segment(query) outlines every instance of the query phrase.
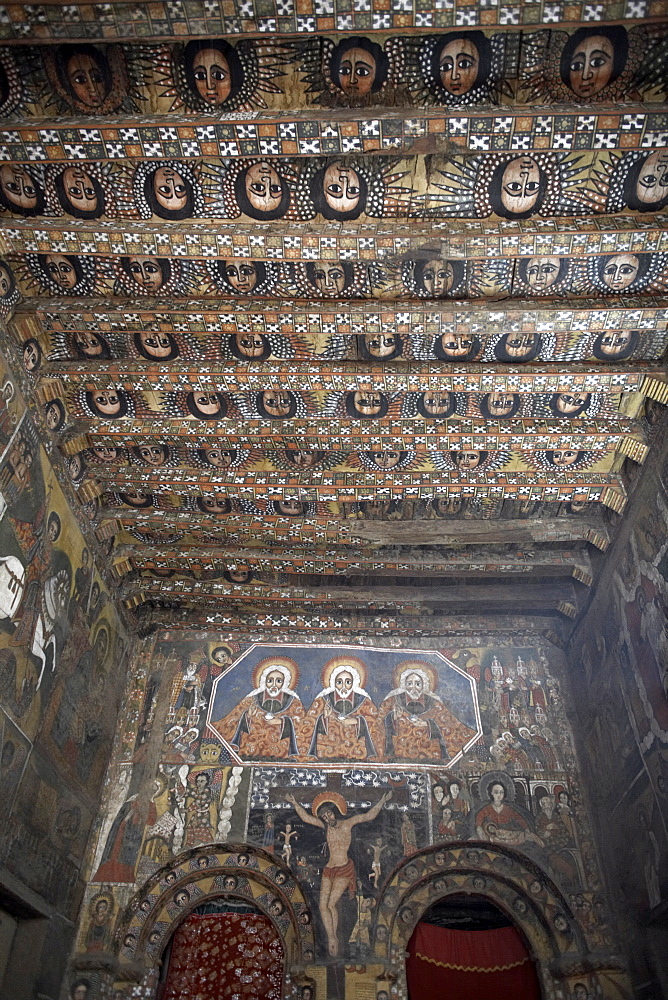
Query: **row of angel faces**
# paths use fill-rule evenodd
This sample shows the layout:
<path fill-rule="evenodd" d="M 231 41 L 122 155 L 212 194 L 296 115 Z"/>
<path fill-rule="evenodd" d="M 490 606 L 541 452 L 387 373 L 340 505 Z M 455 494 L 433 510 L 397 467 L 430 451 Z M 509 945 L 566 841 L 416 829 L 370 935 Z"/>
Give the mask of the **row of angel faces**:
<path fill-rule="evenodd" d="M 666 92 L 667 36 L 665 25 L 590 24 L 568 31 L 555 29 L 490 31 L 459 29 L 437 34 L 310 37 L 298 40 L 201 38 L 178 44 L 64 44 L 39 48 L 29 47 L 0 49 L 0 117 L 35 115 L 217 112 L 248 111 L 260 108 L 331 107 L 406 103 L 410 106 L 462 107 L 506 102 L 529 103 L 538 100 L 581 103 L 662 99 Z"/>
<path fill-rule="evenodd" d="M 49 355 L 49 361 L 75 359 L 93 362 L 134 356 L 160 365 L 179 360 L 259 362 L 300 358 L 330 361 L 349 359 L 388 362 L 401 358 L 423 361 L 438 360 L 458 363 L 499 362 L 515 365 L 538 361 L 588 361 L 617 362 L 633 358 L 658 358 L 665 347 L 666 331 L 617 329 L 587 332 L 556 333 L 517 329 L 504 333 L 453 332 L 434 336 L 404 337 L 395 333 L 373 333 L 355 337 L 332 335 L 321 351 L 309 351 L 307 344 L 283 334 L 240 333 L 224 335 L 212 350 L 200 350 L 184 335 L 163 330 L 138 330 L 127 336 L 132 350 L 112 353 L 109 335 L 85 329 L 62 337 L 63 348 Z M 183 392 L 165 407 L 173 414 L 203 420 L 224 418 L 235 402 L 245 417 L 270 417 L 264 396 L 239 393 L 239 401 L 218 392 L 206 403 L 207 392 Z M 441 412 L 430 413 L 426 399 L 434 393 L 406 392 L 397 407 L 398 393 L 393 393 L 392 416 L 422 416 L 477 415 L 478 405 L 467 404 L 463 394 L 440 392 L 437 397 L 459 401 L 443 403 Z M 26 371 L 37 375 L 44 364 L 44 350 L 38 339 L 31 337 L 22 343 L 23 360 Z M 514 400 L 507 413 L 482 411 L 483 416 L 534 416 L 539 404 L 547 416 L 549 411 L 539 403 L 521 402 L 518 394 L 510 392 Z M 303 404 L 288 407 L 294 416 L 329 412 L 328 403 L 316 404 L 307 395 Z M 134 415 L 139 409 L 127 400 L 121 416 Z M 597 395 L 589 393 L 586 409 L 593 413 L 593 398 L 601 408 Z M 350 417 L 359 416 L 357 407 L 347 402 L 345 412 Z M 90 405 L 93 399 L 85 401 L 87 415 L 101 416 Z M 280 386 L 266 391 L 293 394 Z M 127 390 L 119 388 L 120 397 L 128 396 Z M 579 386 L 572 390 L 577 394 L 585 391 Z M 383 417 L 391 407 L 381 407 Z"/>
<path fill-rule="evenodd" d="M 84 419 L 108 422 L 139 419 L 176 418 L 213 422 L 225 419 L 283 421 L 295 419 L 308 420 L 376 421 L 383 419 L 411 419 L 442 420 L 452 417 L 492 420 L 532 417 L 537 419 L 609 418 L 615 415 L 619 397 L 581 390 L 547 394 L 525 394 L 504 390 L 470 394 L 450 391 L 429 390 L 421 392 L 387 392 L 372 388 L 343 391 L 294 391 L 277 386 L 263 390 L 243 392 L 197 391 L 134 391 L 118 386 L 102 386 L 90 389 L 72 387 L 63 400 L 58 396 L 45 403 L 45 418 L 49 430 L 61 430 L 69 421 Z"/>
<path fill-rule="evenodd" d="M 246 257 L 218 258 L 200 262 L 144 255 L 96 258 L 91 262 L 78 255 L 58 253 L 35 254 L 15 263 L 16 276 L 0 261 L 0 295 L 9 298 L 17 290 L 16 277 L 27 291 L 36 284 L 41 291 L 59 295 L 106 294 L 130 297 L 198 297 L 221 296 L 305 299 L 370 299 L 389 300 L 408 297 L 429 300 L 496 297 L 501 294 L 514 298 L 617 295 L 622 294 L 659 293 L 668 289 L 668 254 L 624 251 L 602 255 L 571 257 L 552 253 L 529 257 L 485 259 L 449 259 L 436 256 L 405 260 L 397 265 L 380 261 L 320 260 L 298 262 L 259 260 Z"/>
<path fill-rule="evenodd" d="M 362 520 L 413 520 L 450 519 L 494 520 L 498 519 L 519 520 L 546 518 L 585 518 L 600 515 L 599 502 L 580 499 L 559 501 L 521 500 L 481 497 L 467 497 L 436 494 L 422 499 L 378 499 L 331 504 L 309 504 L 294 500 L 273 501 L 273 507 L 257 517 L 265 518 L 269 513 L 279 517 L 321 517 L 331 519 L 335 516 L 345 519 Z M 153 524 L 152 528 L 136 520 L 125 524 L 118 537 L 118 545 L 133 544 L 133 539 L 150 547 L 167 549 L 181 544 L 225 544 L 230 539 L 216 530 L 209 530 L 205 522 L 200 526 L 190 523 L 187 533 L 175 526 Z M 252 515 L 240 501 L 230 500 L 231 512 L 237 515 Z M 99 502 L 90 511 L 95 515 Z M 332 505 L 339 508 L 336 512 L 331 510 Z"/>
<path fill-rule="evenodd" d="M 0 165 L 0 210 L 25 218 L 70 218 L 86 220 L 123 218 L 180 222 L 187 218 L 234 219 L 244 216 L 258 222 L 323 220 L 349 222 L 359 219 L 456 218 L 487 218 L 492 215 L 511 220 L 556 216 L 575 217 L 631 211 L 641 213 L 661 211 L 668 203 L 668 152 L 664 147 L 618 151 L 495 151 L 447 156 L 420 157 L 304 156 L 295 158 L 245 157 L 199 159 L 85 160 L 44 163 L 5 162 Z"/>

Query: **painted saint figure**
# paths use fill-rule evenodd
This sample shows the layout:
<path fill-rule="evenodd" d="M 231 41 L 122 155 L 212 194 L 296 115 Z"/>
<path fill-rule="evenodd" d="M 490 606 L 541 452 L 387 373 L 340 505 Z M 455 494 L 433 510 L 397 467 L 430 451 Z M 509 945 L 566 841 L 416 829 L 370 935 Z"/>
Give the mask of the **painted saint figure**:
<path fill-rule="evenodd" d="M 286 796 L 303 822 L 325 830 L 328 853 L 327 863 L 322 873 L 319 901 L 319 908 L 327 938 L 329 955 L 334 958 L 339 954 L 340 946 L 338 934 L 339 913 L 338 904 L 347 889 L 351 898 L 356 895 L 357 882 L 354 864 L 348 853 L 352 842 L 352 830 L 354 826 L 375 820 L 384 805 L 392 795 L 391 791 L 384 794 L 374 806 L 366 812 L 357 814 L 346 818 L 347 805 L 342 796 L 335 792 L 323 792 L 313 800 L 311 814 L 302 807 L 293 795 Z"/>
<path fill-rule="evenodd" d="M 435 693 L 437 674 L 431 665 L 422 661 L 404 661 L 395 668 L 393 679 L 396 687 L 384 698 L 380 709 L 385 729 L 385 754 L 388 759 L 423 760 L 448 760 L 457 755 L 474 735 L 475 731 L 457 719 L 444 704 L 440 696 Z"/>
<path fill-rule="evenodd" d="M 298 677 L 298 668 L 294 661 L 286 657 L 264 659 L 255 667 L 252 679 L 256 687 L 223 718 L 211 724 L 235 750 L 246 756 L 280 759 L 298 756 L 297 730 L 304 713 L 303 705 L 294 690 Z"/>
<path fill-rule="evenodd" d="M 362 661 L 352 657 L 337 657 L 324 666 L 322 676 L 325 686 L 315 699 L 306 714 L 306 721 L 310 737 L 308 755 L 319 760 L 361 760 L 377 758 L 381 751 L 382 743 L 379 711 L 363 687 L 366 669 Z"/>

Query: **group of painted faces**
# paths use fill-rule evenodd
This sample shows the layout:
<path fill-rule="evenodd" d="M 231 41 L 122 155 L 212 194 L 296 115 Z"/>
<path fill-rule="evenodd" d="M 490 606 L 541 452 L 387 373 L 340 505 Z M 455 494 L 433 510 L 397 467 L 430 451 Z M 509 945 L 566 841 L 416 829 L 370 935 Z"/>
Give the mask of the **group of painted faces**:
<path fill-rule="evenodd" d="M 562 81 L 576 97 L 584 101 L 592 98 L 616 80 L 626 67 L 629 49 L 628 35 L 623 27 L 598 25 L 578 29 L 566 39 L 561 52 L 560 71 Z M 461 98 L 488 79 L 492 66 L 490 38 L 480 30 L 463 30 L 422 37 L 419 48 L 426 55 L 417 59 L 424 72 L 449 95 Z M 241 91 L 246 83 L 249 55 L 224 39 L 196 39 L 185 46 L 180 57 L 186 84 L 193 95 L 205 106 L 223 108 Z M 327 71 L 331 85 L 353 102 L 379 92 L 392 75 L 388 51 L 366 36 L 349 36 L 330 46 Z M 102 108 L 114 83 L 114 72 L 107 53 L 96 45 L 60 45 L 56 55 L 56 67 L 61 86 L 77 106 L 90 109 L 91 113 Z M 397 86 L 406 82 L 401 79 L 391 81 Z"/>

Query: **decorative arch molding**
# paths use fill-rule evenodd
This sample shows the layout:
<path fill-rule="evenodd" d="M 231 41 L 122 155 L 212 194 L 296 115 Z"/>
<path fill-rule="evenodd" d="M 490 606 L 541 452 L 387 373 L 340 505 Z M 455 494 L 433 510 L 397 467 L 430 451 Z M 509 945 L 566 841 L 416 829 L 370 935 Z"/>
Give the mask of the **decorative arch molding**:
<path fill-rule="evenodd" d="M 582 931 L 561 891 L 539 866 L 523 855 L 508 848 L 477 841 L 443 843 L 415 853 L 394 870 L 384 885 L 376 911 L 374 930 L 374 956 L 386 966 L 388 980 L 396 982 L 397 1000 L 404 1000 L 407 996 L 405 961 L 407 945 L 418 921 L 431 905 L 453 894 L 468 893 L 486 897 L 508 915 L 523 935 L 537 967 L 545 1000 L 571 995 L 565 980 L 576 970 L 607 969 L 617 977 L 620 965 L 612 956 L 601 956 L 598 962 L 590 954 Z"/>
<path fill-rule="evenodd" d="M 208 900 L 228 896 L 251 903 L 271 920 L 284 946 L 286 972 L 293 978 L 302 978 L 305 963 L 313 961 L 314 947 L 313 923 L 310 908 L 299 884 L 288 867 L 267 852 L 246 844 L 212 844 L 196 847 L 180 854 L 152 875 L 130 901 L 118 923 L 114 937 L 115 979 L 121 982 L 156 981 L 165 947 L 176 929 L 188 914 Z"/>

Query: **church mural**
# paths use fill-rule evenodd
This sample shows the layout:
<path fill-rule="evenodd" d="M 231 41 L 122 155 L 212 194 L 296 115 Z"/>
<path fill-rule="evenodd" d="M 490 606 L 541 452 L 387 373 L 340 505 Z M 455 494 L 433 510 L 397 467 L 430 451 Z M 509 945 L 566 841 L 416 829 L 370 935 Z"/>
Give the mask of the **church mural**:
<path fill-rule="evenodd" d="M 3 117 L 107 116 L 127 113 L 195 115 L 318 107 L 335 108 L 405 105 L 460 108 L 501 104 L 622 102 L 660 101 L 665 93 L 666 29 L 660 24 L 591 25 L 572 30 L 450 29 L 438 33 L 317 35 L 295 40 L 203 37 L 176 44 L 62 43 L 46 47 L 23 46 L 0 49 L 2 71 L 0 101 Z"/>
<path fill-rule="evenodd" d="M 378 650 L 366 650 L 364 659 L 343 647 L 313 650 L 286 646 L 267 654 L 266 646 L 250 650 L 215 682 L 207 723 L 240 762 L 276 760 L 286 762 L 317 761 L 321 764 L 349 761 L 440 763 L 454 763 L 480 736 L 477 704 L 469 677 L 439 655 L 405 657 Z"/>
<path fill-rule="evenodd" d="M 116 756 L 106 788 L 105 816 L 91 865 L 91 877 L 74 960 L 72 982 L 95 954 L 120 948 L 119 985 L 124 964 L 144 953 L 155 962 L 177 919 L 213 894 L 251 899 L 279 925 L 293 908 L 306 960 L 305 979 L 296 979 L 293 995 L 327 996 L 323 975 L 339 962 L 380 963 L 376 975 L 391 971 L 382 956 L 410 915 L 394 887 L 397 877 L 422 885 L 425 863 L 445 885 L 453 852 L 465 851 L 485 868 L 494 853 L 515 852 L 527 868 L 524 907 L 517 916 L 550 909 L 556 935 L 565 949 L 608 948 L 610 930 L 560 687 L 550 663 L 559 656 L 537 645 L 492 644 L 484 637 L 472 645 L 394 640 L 394 646 L 241 643 L 222 634 L 203 634 L 198 641 L 166 632 L 143 646 L 127 693 Z M 223 857 L 210 844 L 242 844 Z M 478 892 L 486 875 L 467 875 Z M 289 920 L 281 932 L 292 941 Z M 295 907 L 297 888 L 305 903 Z"/>
<path fill-rule="evenodd" d="M 83 537 L 25 405 L 17 382 L 6 371 L 3 360 L 0 364 L 0 760 L 0 791 L 3 803 L 3 824 L 0 839 L 0 859 L 7 870 L 53 907 L 53 922 L 70 924 L 75 920 L 84 889 L 80 870 L 93 823 L 98 791 L 107 767 L 122 684 L 127 643 L 90 549 Z M 59 931 L 44 939 L 44 954 L 33 955 L 43 970 L 43 989 L 53 991 L 62 971 L 46 957 L 51 948 L 67 949 L 71 941 Z M 95 909 L 95 926 L 90 939 L 92 949 L 105 943 L 113 911 L 110 895 L 102 893 Z"/>

